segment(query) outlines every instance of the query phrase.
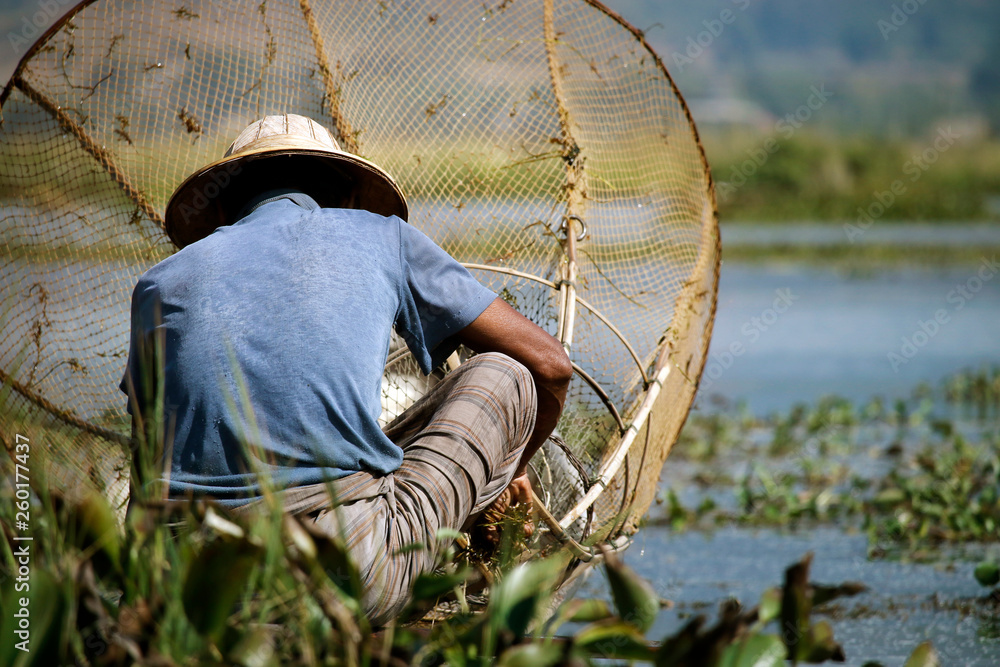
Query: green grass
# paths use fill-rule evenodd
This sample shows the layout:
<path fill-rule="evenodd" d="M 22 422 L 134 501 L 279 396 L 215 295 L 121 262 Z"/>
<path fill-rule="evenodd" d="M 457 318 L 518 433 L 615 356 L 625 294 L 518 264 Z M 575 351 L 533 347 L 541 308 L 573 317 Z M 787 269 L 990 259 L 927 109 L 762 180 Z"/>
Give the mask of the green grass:
<path fill-rule="evenodd" d="M 879 195 L 885 195 L 897 181 L 899 192 L 884 212 L 874 216 L 880 221 L 962 221 L 992 219 L 998 215 L 989 199 L 1000 196 L 1000 140 L 959 139 L 938 154 L 932 165 L 913 159 L 934 146 L 935 135 L 922 139 L 896 140 L 874 137 L 849 137 L 816 133 L 803 129 L 789 138 L 740 130 L 706 132 L 703 138 L 716 183 L 721 218 L 726 221 L 857 221 L 860 209 L 878 212 Z M 749 177 L 739 176 L 741 168 Z"/>
<path fill-rule="evenodd" d="M 843 654 L 825 621 L 811 622 L 811 607 L 835 596 L 857 594 L 858 587 L 845 586 L 835 592 L 808 583 L 809 558 L 791 567 L 784 587 L 769 590 L 756 608 L 728 604 L 715 626 L 703 629 L 704 617 L 657 643 L 645 638 L 660 611 L 660 600 L 653 588 L 608 552 L 603 568 L 610 584 L 611 604 L 597 600 L 572 600 L 550 610 L 553 592 L 566 571 L 569 557 L 563 553 L 519 565 L 511 550 L 502 557 L 502 576 L 490 588 L 489 602 L 482 613 L 470 613 L 465 594 L 476 572 L 450 554 L 436 572 L 420 576 L 413 582 L 412 601 L 401 619 L 417 618 L 443 596 L 455 596 L 459 603 L 451 616 L 430 626 L 408 626 L 399 621 L 376 633 L 361 612 L 361 580 L 342 541 L 314 531 L 307 521 L 285 516 L 274 506 L 254 517 L 236 517 L 211 502 L 169 507 L 148 498 L 138 502 L 122 525 L 104 499 L 93 489 L 79 489 L 71 495 L 58 490 L 44 475 L 43 453 L 32 449 L 32 492 L 27 511 L 15 506 L 14 490 L 8 483 L 0 491 L 0 511 L 6 538 L 0 545 L 3 609 L 0 630 L 14 638 L 18 619 L 6 610 L 28 608 L 31 621 L 25 652 L 17 649 L 24 637 L 0 647 L 0 663 L 20 667 L 62 664 L 119 665 L 408 665 L 588 665 L 607 658 L 663 665 L 704 664 L 717 658 L 734 667 L 785 665 L 785 655 L 820 662 Z M 30 589 L 15 589 L 22 544 L 10 539 L 27 531 L 13 528 L 15 510 L 30 512 Z M 0 449 L 3 469 L 11 470 L 14 462 Z M 773 633 L 791 622 L 800 633 Z M 580 625 L 572 635 L 560 629 L 569 621 Z M 17 458 L 16 442 L 4 442 Z"/>
<path fill-rule="evenodd" d="M 803 263 L 815 266 L 830 266 L 849 271 L 861 273 L 884 267 L 906 266 L 941 267 L 980 263 L 984 256 L 991 257 L 1000 253 L 1000 246 L 969 245 L 939 246 L 927 246 L 891 245 L 865 242 L 852 245 L 848 243 L 832 245 L 774 245 L 766 246 L 726 244 L 723 231 L 723 259 L 750 263 L 769 262 Z"/>

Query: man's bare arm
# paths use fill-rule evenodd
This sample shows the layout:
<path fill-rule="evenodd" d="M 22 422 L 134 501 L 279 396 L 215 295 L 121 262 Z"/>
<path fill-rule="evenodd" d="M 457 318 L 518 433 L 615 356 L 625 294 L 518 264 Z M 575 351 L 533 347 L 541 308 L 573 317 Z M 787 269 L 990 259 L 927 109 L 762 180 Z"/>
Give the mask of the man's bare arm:
<path fill-rule="evenodd" d="M 475 321 L 458 333 L 458 340 L 476 352 L 499 352 L 511 357 L 526 367 L 533 377 L 537 393 L 538 405 L 535 427 L 524 450 L 515 478 L 523 478 L 529 460 L 555 428 L 564 405 L 568 386 L 573 374 L 572 365 L 562 345 L 553 337 L 502 300 L 497 297 Z"/>

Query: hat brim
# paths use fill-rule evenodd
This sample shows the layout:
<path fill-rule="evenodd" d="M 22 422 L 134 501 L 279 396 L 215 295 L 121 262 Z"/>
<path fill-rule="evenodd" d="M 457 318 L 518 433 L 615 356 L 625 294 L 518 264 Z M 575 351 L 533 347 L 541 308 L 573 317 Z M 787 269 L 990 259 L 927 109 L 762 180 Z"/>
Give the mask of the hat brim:
<path fill-rule="evenodd" d="M 383 216 L 397 216 L 404 220 L 408 218 L 408 207 L 403 193 L 389 174 L 374 164 L 350 153 L 328 150 L 284 147 L 264 148 L 242 152 L 207 165 L 189 176 L 177 189 L 168 202 L 164 216 L 166 232 L 178 249 L 206 237 L 220 226 L 231 224 L 247 200 L 260 192 L 261 170 L 268 170 L 286 179 L 299 175 L 313 183 L 329 183 L 329 187 L 311 188 L 307 191 L 322 207 L 346 207 L 367 210 Z M 249 178 L 249 172 L 254 172 L 255 178 Z"/>

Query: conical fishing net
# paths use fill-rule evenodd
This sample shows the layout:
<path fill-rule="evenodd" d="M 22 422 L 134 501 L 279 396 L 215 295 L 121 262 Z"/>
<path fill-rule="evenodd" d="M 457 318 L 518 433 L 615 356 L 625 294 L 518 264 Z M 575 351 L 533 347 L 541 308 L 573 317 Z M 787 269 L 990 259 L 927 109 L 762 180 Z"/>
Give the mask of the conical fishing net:
<path fill-rule="evenodd" d="M 66 485 L 88 479 L 119 503 L 127 492 L 128 421 L 117 385 L 126 362 L 131 288 L 146 269 L 175 250 L 163 231 L 162 214 L 171 191 L 193 170 L 220 157 L 241 128 L 263 115 L 290 112 L 312 117 L 330 128 L 345 147 L 384 167 L 396 178 L 410 201 L 411 223 L 441 244 L 511 304 L 565 343 L 577 370 L 558 432 L 566 445 L 549 444 L 532 462 L 539 496 L 570 536 L 578 540 L 630 535 L 652 500 L 660 470 L 689 409 L 705 359 L 714 312 L 720 249 L 711 178 L 691 119 L 666 70 L 639 33 L 594 0 L 487 0 L 483 2 L 303 0 L 100 0 L 81 3 L 32 48 L 3 92 L 0 158 L 0 434 L 9 450 L 20 433 L 50 456 L 50 473 Z M 382 389 L 386 420 L 398 413 L 436 381 L 421 377 L 404 347 L 394 343 Z"/>

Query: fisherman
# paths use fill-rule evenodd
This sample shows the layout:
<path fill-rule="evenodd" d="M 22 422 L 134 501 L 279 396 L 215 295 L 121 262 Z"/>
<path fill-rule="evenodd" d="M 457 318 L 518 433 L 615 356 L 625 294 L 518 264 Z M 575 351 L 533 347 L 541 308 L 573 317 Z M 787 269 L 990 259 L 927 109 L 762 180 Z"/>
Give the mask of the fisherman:
<path fill-rule="evenodd" d="M 133 292 L 129 358 L 121 387 L 128 395 L 134 434 L 156 432 L 163 449 L 153 455 L 154 478 L 139 480 L 144 492 L 176 499 L 209 497 L 239 513 L 260 505 L 267 484 L 286 509 L 333 537 L 344 536 L 364 584 L 363 607 L 374 625 L 387 624 L 405 607 L 414 577 L 433 568 L 446 545 L 438 529 L 463 529 L 514 504 L 531 504 L 526 464 L 556 426 L 573 369 L 560 343 L 478 282 L 466 269 L 407 221 L 407 202 L 393 179 L 380 167 L 341 149 L 328 130 L 309 118 L 289 114 L 264 117 L 241 132 L 223 158 L 191 174 L 170 197 L 165 216 L 166 233 L 180 250 L 142 275 Z M 394 327 L 426 375 L 462 344 L 477 352 L 383 430 L 379 428 L 381 380 Z M 401 549 L 419 541 L 426 549 Z"/>

